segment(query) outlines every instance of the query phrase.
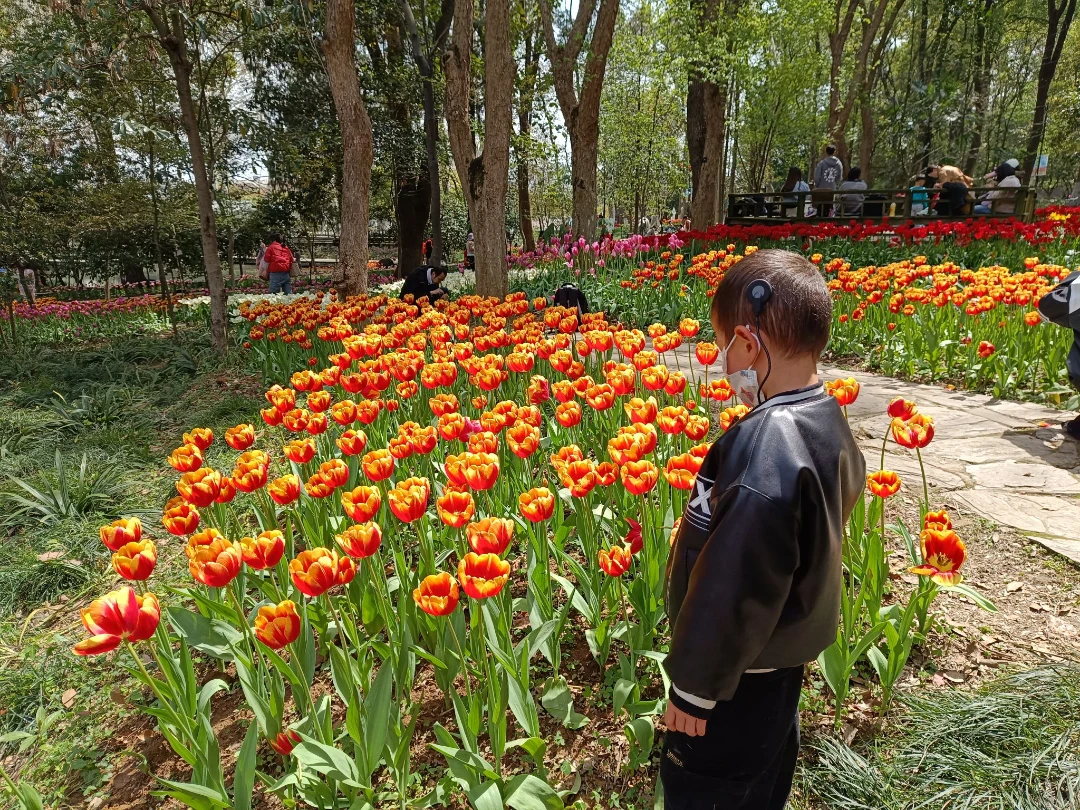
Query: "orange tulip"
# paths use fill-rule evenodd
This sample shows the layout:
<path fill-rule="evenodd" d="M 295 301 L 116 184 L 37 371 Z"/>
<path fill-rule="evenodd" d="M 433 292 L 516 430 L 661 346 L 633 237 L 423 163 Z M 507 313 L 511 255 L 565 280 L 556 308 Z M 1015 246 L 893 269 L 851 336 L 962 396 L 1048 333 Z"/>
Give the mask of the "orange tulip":
<path fill-rule="evenodd" d="M 458 585 L 451 575 L 445 572 L 441 572 L 425 577 L 413 592 L 414 601 L 427 614 L 438 617 L 447 616 L 455 610 L 459 600 L 459 590 Z"/>
<path fill-rule="evenodd" d="M 199 508 L 209 507 L 220 494 L 222 483 L 222 477 L 220 473 L 210 468 L 203 468 L 184 474 L 176 484 L 177 491 L 187 502 Z"/>
<path fill-rule="evenodd" d="M 893 418 L 891 425 L 891 430 L 894 440 L 900 445 L 908 449 L 925 448 L 932 440 L 934 436 L 933 418 L 921 413 L 916 413 L 906 421 L 900 418 Z"/>
<path fill-rule="evenodd" d="M 629 549 L 621 545 L 616 545 L 607 550 L 601 549 L 598 553 L 598 561 L 601 569 L 606 574 L 612 577 L 619 577 L 630 568 L 632 561 L 632 555 Z"/>
<path fill-rule="evenodd" d="M 245 452 L 237 458 L 236 464 L 231 477 L 232 483 L 236 489 L 246 493 L 255 492 L 266 484 L 268 476 L 269 464 L 265 453 L 259 450 Z"/>
<path fill-rule="evenodd" d="M 705 438 L 708 434 L 710 426 L 708 416 L 688 415 L 684 432 L 687 437 L 693 441 L 699 441 Z"/>
<path fill-rule="evenodd" d="M 326 478 L 320 473 L 316 472 L 308 478 L 304 485 L 304 490 L 309 497 L 319 499 L 326 498 L 333 494 L 335 488 L 332 482 Z"/>
<path fill-rule="evenodd" d="M 240 540 L 242 561 L 254 570 L 265 570 L 275 567 L 282 557 L 285 549 L 285 542 L 283 533 L 279 530 L 271 529 L 262 532 L 255 537 L 245 537 Z"/>
<path fill-rule="evenodd" d="M 466 428 L 466 420 L 464 416 L 457 412 L 451 411 L 442 414 L 438 416 L 437 429 L 440 436 L 447 441 L 451 441 L 459 439 L 464 435 Z"/>
<path fill-rule="evenodd" d="M 242 452 L 246 450 L 253 444 L 255 439 L 254 426 L 250 424 L 240 424 L 225 430 L 225 437 L 226 443 L 235 450 Z"/>
<path fill-rule="evenodd" d="M 278 504 L 284 506 L 293 503 L 299 497 L 300 489 L 300 479 L 296 475 L 288 474 L 274 480 L 268 484 L 267 490 L 273 500 Z"/>
<path fill-rule="evenodd" d="M 659 472 L 655 464 L 647 460 L 629 462 L 620 468 L 620 477 L 624 487 L 632 494 L 641 495 L 651 490 L 655 485 L 659 476 Z"/>
<path fill-rule="evenodd" d="M 204 460 L 201 450 L 193 444 L 184 444 L 172 451 L 167 460 L 170 465 L 179 472 L 184 473 L 195 471 L 199 469 L 202 465 Z"/>
<path fill-rule="evenodd" d="M 129 587 L 124 586 L 95 600 L 80 613 L 81 620 L 90 637 L 75 645 L 73 651 L 78 655 L 86 656 L 106 653 L 116 648 L 124 641 L 135 642 L 147 640 L 154 634 L 160 620 L 160 608 L 157 598 L 152 593 L 138 594 Z"/>
<path fill-rule="evenodd" d="M 901 479 L 895 472 L 887 470 L 880 470 L 868 476 L 868 487 L 870 492 L 874 495 L 883 499 L 891 497 L 899 491 L 901 486 Z"/>
<path fill-rule="evenodd" d="M 136 517 L 119 519 L 99 528 L 99 536 L 104 545 L 111 551 L 117 551 L 127 544 L 139 542 L 142 536 L 142 528 L 141 521 Z"/>
<path fill-rule="evenodd" d="M 431 426 L 426 426 L 412 431 L 408 437 L 409 444 L 414 454 L 422 455 L 426 455 L 432 452 L 435 448 L 438 438 L 435 427 Z"/>
<path fill-rule="evenodd" d="M 649 390 L 656 391 L 663 389 L 668 381 L 670 373 L 668 369 L 665 365 L 659 365 L 644 369 L 641 373 L 641 380 L 644 387 Z"/>
<path fill-rule="evenodd" d="M 195 580 L 210 587 L 223 587 L 231 582 L 238 574 L 242 563 L 242 555 L 239 545 L 228 540 L 217 529 L 210 528 L 192 535 L 185 550 L 189 559 L 189 571 Z"/>
<path fill-rule="evenodd" d="M 464 471 L 466 486 L 475 491 L 485 491 L 491 489 L 496 482 L 499 472 L 499 461 L 498 456 L 492 453 L 469 453 Z"/>
<path fill-rule="evenodd" d="M 519 458 L 528 458 L 539 448 L 541 435 L 539 429 L 524 421 L 520 421 L 507 431 L 507 443 L 511 451 Z"/>
<path fill-rule="evenodd" d="M 617 465 L 609 462 L 601 462 L 595 466 L 595 472 L 598 485 L 606 487 L 613 485 L 618 478 L 619 469 Z"/>
<path fill-rule="evenodd" d="M 502 590 L 509 578 L 510 565 L 494 553 L 478 554 L 470 551 L 460 560 L 458 568 L 458 578 L 464 591 L 473 599 L 483 599 L 495 596 Z"/>
<path fill-rule="evenodd" d="M 349 527 L 341 534 L 336 535 L 335 539 L 340 548 L 351 557 L 358 559 L 363 559 L 374 555 L 379 549 L 382 539 L 382 529 L 376 522 L 364 522 Z"/>
<path fill-rule="evenodd" d="M 429 402 L 429 406 L 434 416 L 440 417 L 446 414 L 457 412 L 460 406 L 458 399 L 453 393 L 443 393 L 435 396 Z"/>
<path fill-rule="evenodd" d="M 151 575 L 156 564 L 157 557 L 155 545 L 150 539 L 128 542 L 115 552 L 112 558 L 112 565 L 115 572 L 125 579 L 136 581 L 144 581 Z"/>
<path fill-rule="evenodd" d="M 343 454 L 350 456 L 360 455 L 365 449 L 367 445 L 367 437 L 363 430 L 357 430 L 349 429 L 341 433 L 343 434 L 334 441 Z"/>
<path fill-rule="evenodd" d="M 604 411 L 609 409 L 614 405 L 615 397 L 615 392 L 611 385 L 605 383 L 601 383 L 590 386 L 585 393 L 585 400 L 588 405 L 595 410 L 600 411 Z"/>
<path fill-rule="evenodd" d="M 545 486 L 531 489 L 519 495 L 519 509 L 523 517 L 532 522 L 539 522 L 549 519 L 553 514 L 555 503 L 553 494 Z"/>
<path fill-rule="evenodd" d="M 687 381 L 685 375 L 679 371 L 674 371 L 669 374 L 668 379 L 664 386 L 664 392 L 673 397 L 681 396 L 685 390 L 687 385 Z"/>
<path fill-rule="evenodd" d="M 289 564 L 291 579 L 299 591 L 309 597 L 317 597 L 338 584 L 347 584 L 355 577 L 355 565 L 349 557 L 342 558 L 334 551 L 320 546 L 300 552 Z"/>
<path fill-rule="evenodd" d="M 707 342 L 699 342 L 695 348 L 695 354 L 699 363 L 706 366 L 710 366 L 715 363 L 719 355 L 719 350 L 715 343 Z"/>
<path fill-rule="evenodd" d="M 902 397 L 897 397 L 890 402 L 887 409 L 888 415 L 895 419 L 900 419 L 906 421 L 917 413 L 917 407 L 915 402 L 903 399 Z"/>
<path fill-rule="evenodd" d="M 206 428 L 201 428 L 197 427 L 192 429 L 189 433 L 183 433 L 183 439 L 184 443 L 194 445 L 201 451 L 205 451 L 211 446 L 214 437 L 212 429 Z"/>
<path fill-rule="evenodd" d="M 282 425 L 291 432 L 296 433 L 302 432 L 306 430 L 311 419 L 311 415 L 306 409 L 300 408 L 295 408 L 283 414 Z"/>
<path fill-rule="evenodd" d="M 198 527 L 200 518 L 198 511 L 181 497 L 176 497 L 168 501 L 163 511 L 162 522 L 169 533 L 178 536 L 190 534 Z M 103 531 L 107 527 L 101 527 Z M 106 540 L 103 534 L 102 539 Z"/>
<path fill-rule="evenodd" d="M 468 445 L 468 450 L 472 453 L 496 453 L 498 449 L 498 439 L 497 435 L 489 431 L 479 431 L 469 436 Z"/>
<path fill-rule="evenodd" d="M 278 650 L 295 641 L 299 636 L 302 624 L 296 605 L 290 600 L 284 600 L 275 605 L 265 605 L 260 607 L 254 622 L 254 632 L 257 639 L 271 649 Z M 285 736 L 289 743 L 287 751 L 283 751 L 271 742 L 272 746 L 281 753 L 286 754 L 292 751 L 293 741 L 285 733 L 278 734 L 279 738 Z M 297 734 L 295 741 L 300 741 Z"/>
<path fill-rule="evenodd" d="M 688 339 L 697 335 L 700 329 L 700 325 L 697 320 L 689 318 L 683 318 L 679 324 L 679 334 L 684 338 Z"/>
<path fill-rule="evenodd" d="M 273 407 L 268 407 L 270 408 L 261 409 L 260 414 L 265 424 L 272 427 L 282 425 L 282 412 Z"/>
<path fill-rule="evenodd" d="M 329 392 L 322 390 L 320 391 L 314 391 L 308 394 L 307 399 L 307 408 L 314 413 L 323 413 L 331 407 L 332 399 Z"/>
<path fill-rule="evenodd" d="M 344 427 L 349 425 L 355 422 L 357 417 L 357 410 L 356 403 L 350 399 L 344 399 L 333 404 L 330 409 L 330 416 L 336 423 Z"/>
<path fill-rule="evenodd" d="M 834 381 L 826 382 L 825 386 L 828 393 L 835 398 L 840 406 L 845 407 L 856 401 L 860 391 L 860 384 L 853 378 L 842 378 Z"/>
<path fill-rule="evenodd" d="M 427 478 L 410 477 L 398 483 L 388 494 L 388 501 L 391 512 L 402 522 L 410 523 L 420 518 L 426 511 L 428 501 L 430 494 L 430 486 Z"/>
<path fill-rule="evenodd" d="M 537 405 L 547 401 L 551 395 L 551 386 L 547 379 L 539 375 L 534 375 L 531 380 L 527 390 L 527 395 L 530 403 Z"/>
<path fill-rule="evenodd" d="M 296 396 L 296 392 L 289 388 L 283 388 L 279 385 L 274 384 L 265 394 L 266 399 L 279 413 L 283 414 L 295 407 Z"/>
<path fill-rule="evenodd" d="M 324 462 L 319 467 L 318 474 L 334 488 L 339 488 L 347 483 L 349 475 L 349 467 L 340 459 L 335 458 Z"/>
<path fill-rule="evenodd" d="M 383 407 L 380 400 L 363 399 L 357 403 L 357 420 L 366 425 L 370 425 L 375 421 Z"/>
<path fill-rule="evenodd" d="M 927 511 L 924 520 L 924 528 L 952 529 L 952 525 L 951 518 L 947 510 Z"/>
<path fill-rule="evenodd" d="M 352 490 L 341 493 L 341 499 L 344 511 L 349 518 L 358 523 L 362 523 L 372 520 L 378 513 L 381 506 L 382 498 L 380 492 L 376 487 L 361 485 Z"/>
<path fill-rule="evenodd" d="M 368 451 L 361 459 L 361 466 L 365 475 L 373 482 L 378 482 L 387 479 L 393 473 L 395 460 L 389 451 L 384 449 Z"/>
<path fill-rule="evenodd" d="M 650 424 L 656 421 L 658 410 L 656 399 L 652 396 L 645 400 L 638 397 L 634 397 L 628 402 L 624 404 L 624 411 L 633 423 Z"/>
<path fill-rule="evenodd" d="M 441 521 L 452 528 L 459 529 L 465 526 L 475 514 L 476 508 L 472 495 L 466 491 L 447 488 L 444 493 L 436 499 L 437 512 Z"/>
<path fill-rule="evenodd" d="M 576 395 L 576 391 L 571 381 L 567 380 L 560 380 L 553 384 L 552 391 L 555 399 L 562 403 L 566 403 L 572 401 Z"/>
<path fill-rule="evenodd" d="M 686 409 L 682 406 L 667 406 L 659 413 L 657 423 L 662 431 L 670 435 L 676 435 L 683 432 L 687 424 L 689 415 Z"/>
<path fill-rule="evenodd" d="M 570 490 L 572 497 L 585 498 L 598 483 L 595 468 L 592 462 L 587 460 L 569 462 L 557 468 L 560 480 L 563 486 Z"/>
<path fill-rule="evenodd" d="M 672 487 L 682 490 L 688 490 L 692 488 L 697 472 L 701 465 L 701 460 L 689 454 L 683 454 L 669 458 L 664 473 L 665 478 Z"/>
<path fill-rule="evenodd" d="M 316 452 L 316 448 L 314 440 L 306 438 L 293 440 L 284 446 L 283 450 L 287 458 L 294 463 L 299 464 L 304 464 L 310 461 L 314 458 Z"/>
<path fill-rule="evenodd" d="M 957 586 L 963 579 L 960 570 L 966 558 L 966 546 L 952 529 L 924 529 L 920 536 L 923 561 L 922 565 L 909 568 L 911 573 L 930 577 L 937 584 L 946 587 Z"/>
<path fill-rule="evenodd" d="M 514 522 L 508 519 L 488 517 L 474 523 L 469 523 L 466 527 L 466 539 L 471 550 L 478 554 L 494 554 L 501 555 L 507 550 L 512 540 L 514 528 Z"/>

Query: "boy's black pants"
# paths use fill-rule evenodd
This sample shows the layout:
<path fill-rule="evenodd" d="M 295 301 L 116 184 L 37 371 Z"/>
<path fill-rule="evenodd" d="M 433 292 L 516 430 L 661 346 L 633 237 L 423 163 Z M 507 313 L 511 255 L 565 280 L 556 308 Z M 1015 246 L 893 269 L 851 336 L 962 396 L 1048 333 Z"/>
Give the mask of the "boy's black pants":
<path fill-rule="evenodd" d="M 756 674 L 744 674 L 731 700 L 718 702 L 707 724 L 704 736 L 692 737 L 680 732 L 666 731 L 660 774 L 663 786 L 665 810 L 783 810 L 791 787 L 799 750 L 798 708 L 803 674 L 803 666 Z"/>

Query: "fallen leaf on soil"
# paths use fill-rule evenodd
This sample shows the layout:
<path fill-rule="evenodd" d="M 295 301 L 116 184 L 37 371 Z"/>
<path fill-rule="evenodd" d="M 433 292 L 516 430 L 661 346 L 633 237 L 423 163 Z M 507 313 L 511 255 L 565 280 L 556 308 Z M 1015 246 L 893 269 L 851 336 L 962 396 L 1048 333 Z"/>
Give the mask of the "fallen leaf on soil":
<path fill-rule="evenodd" d="M 61 699 L 62 705 L 66 708 L 70 708 L 74 705 L 77 692 L 74 688 L 70 688 L 62 694 Z"/>
<path fill-rule="evenodd" d="M 1017 581 L 1011 581 L 1006 585 L 1006 589 L 1007 593 L 1014 593 L 1022 590 L 1024 586 L 1023 582 Z"/>
<path fill-rule="evenodd" d="M 953 670 L 947 670 L 942 673 L 945 679 L 952 683 L 956 684 L 963 683 L 967 678 L 965 673 Z"/>
<path fill-rule="evenodd" d="M 944 678 L 942 674 L 938 673 L 933 675 L 932 681 L 933 685 L 939 687 L 943 687 L 946 683 Z"/>
<path fill-rule="evenodd" d="M 37 555 L 37 559 L 41 562 L 46 562 L 57 559 L 64 556 L 64 552 L 58 551 L 50 551 L 52 552 L 47 552 Z"/>
<path fill-rule="evenodd" d="M 116 704 L 121 706 L 126 705 L 127 699 L 123 691 L 118 688 L 120 687 L 113 687 L 110 693 L 110 699 Z"/>

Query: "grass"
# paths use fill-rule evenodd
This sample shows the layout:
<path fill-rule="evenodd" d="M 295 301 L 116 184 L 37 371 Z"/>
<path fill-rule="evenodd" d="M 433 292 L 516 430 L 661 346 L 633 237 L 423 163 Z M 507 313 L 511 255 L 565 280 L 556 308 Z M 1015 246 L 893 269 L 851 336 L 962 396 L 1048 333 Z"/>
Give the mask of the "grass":
<path fill-rule="evenodd" d="M 174 493 L 172 472 L 162 459 L 192 424 L 205 424 L 217 433 L 257 413 L 258 399 L 221 386 L 219 379 L 246 380 L 239 356 L 220 362 L 212 355 L 204 326 L 185 327 L 178 346 L 167 330 L 134 329 L 125 334 L 22 346 L 0 352 L 0 696 L 0 737 L 30 733 L 36 736 L 27 754 L 16 755 L 20 742 L 0 743 L 0 762 L 41 791 L 46 808 L 81 807 L 107 782 L 117 751 L 111 737 L 121 717 L 132 710 L 116 704 L 113 691 L 130 692 L 132 687 L 115 667 L 71 655 L 70 646 L 83 634 L 75 609 L 117 582 L 97 528 L 117 516 L 141 516 L 149 536 L 159 540 L 160 567 L 169 571 L 178 557 L 159 522 L 161 505 Z M 56 717 L 46 733 L 38 735 L 43 718 Z M 0 788 L 0 809 L 11 806 Z"/>
<path fill-rule="evenodd" d="M 1003 677 L 974 692 L 947 690 L 907 694 L 892 733 L 880 736 L 864 750 L 853 749 L 830 736 L 812 745 L 813 762 L 802 771 L 806 789 L 818 806 L 838 810 L 918 810 L 947 807 L 951 810 L 1069 810 L 1080 806 L 1080 663 L 1044 667 Z"/>

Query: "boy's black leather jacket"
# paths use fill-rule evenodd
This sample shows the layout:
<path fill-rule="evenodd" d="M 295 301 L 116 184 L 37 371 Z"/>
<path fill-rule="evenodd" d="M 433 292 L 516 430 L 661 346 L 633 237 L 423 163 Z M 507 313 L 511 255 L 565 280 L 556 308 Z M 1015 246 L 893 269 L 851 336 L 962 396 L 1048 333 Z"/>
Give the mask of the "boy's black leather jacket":
<path fill-rule="evenodd" d="M 1060 326 L 1073 329 L 1075 338 L 1074 342 L 1066 361 L 1066 367 L 1071 380 L 1076 387 L 1080 388 L 1080 272 L 1073 272 L 1038 302 L 1038 308 L 1043 317 Z"/>
<path fill-rule="evenodd" d="M 667 608 L 672 628 L 670 651 L 664 665 L 672 681 L 671 698 L 678 708 L 700 717 L 707 717 L 718 700 L 731 699 L 744 672 L 800 665 L 812 660 L 836 639 L 842 584 L 842 547 L 844 526 L 865 486 L 865 461 L 836 400 L 819 385 L 770 398 L 738 422 L 713 444 L 698 474 L 667 567 Z"/>

